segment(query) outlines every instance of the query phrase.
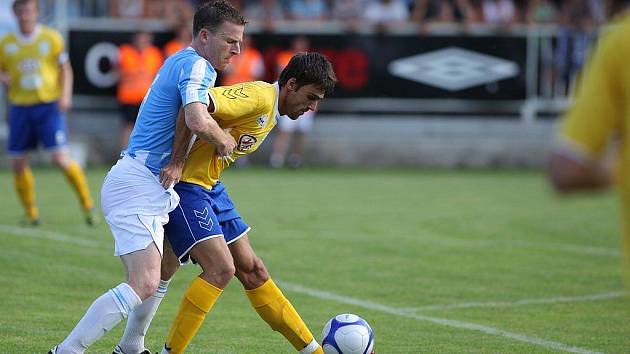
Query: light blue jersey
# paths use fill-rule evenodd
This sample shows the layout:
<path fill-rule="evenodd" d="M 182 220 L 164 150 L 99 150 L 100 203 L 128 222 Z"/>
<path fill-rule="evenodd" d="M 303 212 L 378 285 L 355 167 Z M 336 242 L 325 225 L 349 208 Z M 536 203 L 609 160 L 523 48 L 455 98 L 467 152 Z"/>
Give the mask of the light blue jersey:
<path fill-rule="evenodd" d="M 154 175 L 159 174 L 160 169 L 169 162 L 172 152 L 177 113 L 180 108 L 190 103 L 199 102 L 207 105 L 209 100 L 208 89 L 214 86 L 217 74 L 211 64 L 199 55 L 191 46 L 169 57 L 160 69 L 156 76 L 141 105 L 140 110 L 125 153 L 144 164 Z"/>

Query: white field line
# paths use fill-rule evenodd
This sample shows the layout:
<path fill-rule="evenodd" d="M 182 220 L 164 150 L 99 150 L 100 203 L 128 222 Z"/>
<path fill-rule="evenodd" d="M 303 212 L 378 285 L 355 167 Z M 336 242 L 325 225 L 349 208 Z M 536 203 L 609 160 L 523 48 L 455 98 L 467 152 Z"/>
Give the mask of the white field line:
<path fill-rule="evenodd" d="M 409 308 L 400 308 L 404 311 L 415 312 L 419 312 L 437 310 L 444 310 L 464 308 L 478 308 L 489 307 L 493 308 L 502 307 L 512 307 L 528 305 L 541 304 L 571 303 L 578 302 L 596 301 L 614 299 L 628 296 L 628 293 L 623 291 L 616 291 L 597 294 L 568 297 L 560 296 L 536 299 L 525 299 L 513 301 L 487 302 L 473 302 L 436 305 L 431 305 Z"/>
<path fill-rule="evenodd" d="M 549 349 L 573 353 L 592 354 L 599 354 L 601 353 L 590 349 L 577 347 L 557 342 L 529 336 L 482 325 L 435 317 L 416 314 L 405 310 L 363 300 L 314 289 L 306 288 L 300 285 L 282 281 L 278 281 L 279 285 L 288 290 L 301 293 L 310 296 L 326 300 L 331 300 L 368 309 L 382 312 L 402 317 L 412 318 L 416 320 L 429 322 L 449 327 L 477 331 L 486 334 L 498 336 L 526 343 L 540 346 Z"/>
<path fill-rule="evenodd" d="M 44 239 L 74 244 L 82 246 L 93 247 L 98 247 L 103 246 L 103 243 L 93 240 L 89 240 L 83 239 L 52 231 L 44 230 L 39 227 L 22 227 L 6 225 L 0 225 L 0 232 L 14 235 L 15 236 Z"/>

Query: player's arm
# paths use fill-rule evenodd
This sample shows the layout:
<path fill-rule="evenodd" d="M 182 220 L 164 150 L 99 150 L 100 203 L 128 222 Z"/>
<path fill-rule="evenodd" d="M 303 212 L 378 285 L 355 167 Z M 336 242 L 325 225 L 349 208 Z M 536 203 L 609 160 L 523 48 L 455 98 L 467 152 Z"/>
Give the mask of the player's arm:
<path fill-rule="evenodd" d="M 611 149 L 611 139 L 620 129 L 626 106 L 625 97 L 626 84 L 622 81 L 627 77 L 621 73 L 626 72 L 624 59 L 619 55 L 619 45 L 626 40 L 626 34 L 618 31 L 617 33 L 612 32 L 601 39 L 586 68 L 579 84 L 575 101 L 564 118 L 560 127 L 558 138 L 551 156 L 548 173 L 551 184 L 558 192 L 600 189 L 611 185 L 614 179 L 614 164 L 617 153 L 616 149 Z"/>
<path fill-rule="evenodd" d="M 229 134 L 225 132 L 211 116 L 207 111 L 211 108 L 200 102 L 194 102 L 184 106 L 185 116 L 185 121 L 188 128 L 198 137 L 216 146 L 218 154 L 221 156 L 227 156 L 231 155 L 236 145 L 234 138 Z"/>
<path fill-rule="evenodd" d="M 548 174 L 552 185 L 556 191 L 565 193 L 580 190 L 595 190 L 604 188 L 610 186 L 613 180 L 613 171 L 612 164 L 603 163 L 598 161 L 588 162 L 582 161 L 563 154 L 559 152 L 554 152 L 551 157 Z"/>
<path fill-rule="evenodd" d="M 65 61 L 64 63 L 60 64 L 60 78 L 62 91 L 61 96 L 59 100 L 59 109 L 64 112 L 68 111 L 72 105 L 72 99 L 73 77 L 73 73 L 71 65 L 69 61 Z"/>
<path fill-rule="evenodd" d="M 191 130 L 187 127 L 183 110 L 180 109 L 176 121 L 176 127 L 171 160 L 160 172 L 160 181 L 165 189 L 179 182 L 181 177 L 185 162 L 193 142 L 194 138 Z"/>

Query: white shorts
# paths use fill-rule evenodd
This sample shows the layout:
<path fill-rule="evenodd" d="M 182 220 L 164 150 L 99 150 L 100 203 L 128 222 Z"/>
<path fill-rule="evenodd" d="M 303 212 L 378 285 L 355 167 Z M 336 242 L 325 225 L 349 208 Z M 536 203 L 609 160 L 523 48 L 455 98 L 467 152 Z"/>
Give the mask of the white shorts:
<path fill-rule="evenodd" d="M 288 117 L 284 115 L 280 117 L 278 124 L 278 128 L 282 131 L 287 132 L 294 132 L 296 131 L 304 133 L 309 131 L 313 124 L 314 111 L 308 111 L 295 120 L 293 120 Z"/>
<path fill-rule="evenodd" d="M 156 244 L 160 253 L 163 254 L 164 226 L 168 221 L 168 214 L 179 204 L 179 197 L 172 187 L 165 191 L 156 176 L 140 162 L 126 155 L 114 165 L 105 178 L 101 192 L 101 207 L 106 220 L 110 227 L 115 243 L 115 256 L 119 256 L 147 248 L 152 242 Z"/>

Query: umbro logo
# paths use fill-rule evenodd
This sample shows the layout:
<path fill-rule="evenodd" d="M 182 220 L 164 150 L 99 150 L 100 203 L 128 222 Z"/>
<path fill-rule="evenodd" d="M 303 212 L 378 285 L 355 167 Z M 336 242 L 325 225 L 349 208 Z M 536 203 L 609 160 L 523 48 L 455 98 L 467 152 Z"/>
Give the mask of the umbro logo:
<path fill-rule="evenodd" d="M 518 65 L 514 62 L 456 47 L 450 47 L 444 49 L 395 60 L 390 63 L 388 67 L 390 74 L 409 80 L 451 91 L 457 91 L 488 83 L 513 77 L 519 73 Z"/>
<path fill-rule="evenodd" d="M 249 97 L 249 96 L 243 93 L 244 86 L 243 88 L 242 86 L 234 90 L 233 88 L 225 89 L 222 93 L 223 96 L 229 99 L 245 98 Z"/>

